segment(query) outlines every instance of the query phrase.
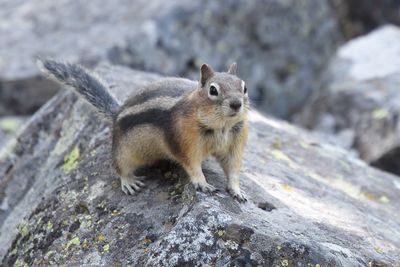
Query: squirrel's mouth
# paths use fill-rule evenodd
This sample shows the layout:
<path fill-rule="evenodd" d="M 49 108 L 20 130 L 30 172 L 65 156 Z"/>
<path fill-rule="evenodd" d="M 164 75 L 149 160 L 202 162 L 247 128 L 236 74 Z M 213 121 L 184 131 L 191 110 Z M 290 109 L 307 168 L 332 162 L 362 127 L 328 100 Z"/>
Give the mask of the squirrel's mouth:
<path fill-rule="evenodd" d="M 238 112 L 232 112 L 228 114 L 228 117 L 234 117 L 238 115 L 240 113 Z"/>

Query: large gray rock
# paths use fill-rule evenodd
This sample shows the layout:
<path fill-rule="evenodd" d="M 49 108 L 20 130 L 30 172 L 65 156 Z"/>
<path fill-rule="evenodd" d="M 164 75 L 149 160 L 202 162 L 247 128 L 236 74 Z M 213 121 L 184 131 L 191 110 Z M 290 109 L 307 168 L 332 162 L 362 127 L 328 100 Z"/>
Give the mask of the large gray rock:
<path fill-rule="evenodd" d="M 20 112 L 29 112 L 32 108 L 24 108 L 25 102 L 31 98 L 22 96 L 21 90 L 34 90 L 45 87 L 31 85 L 28 81 L 38 75 L 38 71 L 34 64 L 34 57 L 38 55 L 51 56 L 89 65 L 93 65 L 102 60 L 170 75 L 197 75 L 199 64 L 203 62 L 210 63 L 218 69 L 225 69 L 232 61 L 238 61 L 241 75 L 246 79 L 250 93 L 262 110 L 269 112 L 280 117 L 288 117 L 300 108 L 309 94 L 317 88 L 319 71 L 330 55 L 334 53 L 339 37 L 335 19 L 327 0 L 276 0 L 250 1 L 244 0 L 208 1 L 175 0 L 171 1 L 151 0 L 82 1 L 70 0 L 34 0 L 30 1 L 1 1 L 0 19 L 0 81 L 13 83 L 0 90 L 11 96 L 2 100 L 13 99 L 14 106 L 18 103 Z"/>
<path fill-rule="evenodd" d="M 224 190 L 224 176 L 213 160 L 207 161 L 203 166 L 207 179 L 222 192 L 211 196 L 194 191 L 179 168 L 163 167 L 166 178 L 149 169 L 152 178 L 147 181 L 147 189 L 135 196 L 126 196 L 121 192 L 118 179 L 112 170 L 110 158 L 110 125 L 100 119 L 87 104 L 67 91 L 57 95 L 34 115 L 18 139 L 0 159 L 0 186 L 3 210 L 0 214 L 0 255 L 4 266 L 66 265 L 71 266 L 91 265 L 112 266 L 364 266 L 392 266 L 400 262 L 400 216 L 398 212 L 400 185 L 397 178 L 372 168 L 342 150 L 316 140 L 307 133 L 286 123 L 261 116 L 255 112 L 250 114 L 251 131 L 242 171 L 243 189 L 250 198 L 247 204 L 238 204 Z M 114 94 L 121 98 L 145 82 L 156 79 L 155 75 L 104 66 L 97 71 L 111 84 Z"/>
<path fill-rule="evenodd" d="M 325 75 L 325 83 L 321 91 L 315 95 L 300 118 L 300 123 L 310 128 L 330 134 L 338 135 L 342 139 L 342 143 L 349 148 L 353 148 L 357 151 L 362 159 L 394 172 L 400 173 L 400 158 L 397 152 L 400 147 L 400 28 L 393 26 L 385 26 L 364 37 L 357 38 L 340 48 Z"/>

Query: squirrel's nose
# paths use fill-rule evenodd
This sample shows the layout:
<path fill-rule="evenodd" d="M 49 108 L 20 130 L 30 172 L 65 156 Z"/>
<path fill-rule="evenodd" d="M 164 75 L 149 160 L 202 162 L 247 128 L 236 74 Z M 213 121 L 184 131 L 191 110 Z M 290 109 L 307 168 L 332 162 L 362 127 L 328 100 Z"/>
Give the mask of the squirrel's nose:
<path fill-rule="evenodd" d="M 242 105 L 241 101 L 237 100 L 234 100 L 230 102 L 230 108 L 235 111 L 238 112 Z"/>

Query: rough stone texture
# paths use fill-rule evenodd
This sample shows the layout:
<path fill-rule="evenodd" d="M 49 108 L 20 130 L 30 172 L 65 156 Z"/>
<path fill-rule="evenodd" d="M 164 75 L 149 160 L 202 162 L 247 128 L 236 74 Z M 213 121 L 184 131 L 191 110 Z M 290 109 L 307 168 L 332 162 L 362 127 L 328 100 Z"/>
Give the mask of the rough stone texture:
<path fill-rule="evenodd" d="M 400 159 L 396 150 L 400 148 L 400 68 L 400 28 L 393 26 L 385 26 L 364 37 L 356 39 L 343 46 L 338 52 L 327 71 L 324 86 L 320 92 L 314 96 L 312 100 L 303 113 L 299 120 L 302 125 L 330 134 L 336 134 L 348 148 L 354 148 L 364 160 L 400 174 L 398 163 Z"/>
<path fill-rule="evenodd" d="M 34 62 L 34 57 L 38 55 L 50 56 L 88 65 L 93 65 L 102 60 L 170 75 L 197 76 L 198 68 L 202 62 L 209 62 L 218 69 L 224 69 L 234 61 L 239 61 L 239 73 L 246 79 L 251 95 L 262 109 L 280 117 L 288 117 L 299 109 L 311 92 L 317 88 L 319 71 L 329 56 L 333 54 L 340 39 L 335 19 L 327 0 L 276 0 L 250 1 L 244 0 L 208 1 L 174 0 L 170 1 L 152 0 L 126 0 L 106 1 L 60 0 L 6 1 L 2 0 L 0 14 L 0 81 L 11 85 L 0 85 L 0 91 L 14 101 L 13 107 L 18 106 L 17 112 L 30 112 L 33 105 L 24 106 L 28 98 L 20 90 L 35 90 L 43 85 L 34 86 L 28 82 L 39 74 Z M 7 106 L 2 112 L 11 110 Z"/>
<path fill-rule="evenodd" d="M 35 114 L 15 142 L 0 158 L 0 187 L 4 209 L 0 214 L 0 254 L 4 266 L 68 265 L 137 266 L 341 266 L 398 266 L 400 257 L 400 216 L 398 212 L 400 185 L 398 178 L 370 167 L 362 161 L 352 157 L 345 151 L 311 138 L 309 134 L 286 123 L 268 118 L 251 111 L 250 138 L 243 164 L 243 189 L 250 198 L 247 204 L 238 204 L 225 191 L 223 173 L 211 159 L 203 165 L 206 178 L 222 192 L 210 196 L 194 191 L 180 169 L 163 166 L 164 177 L 153 170 L 146 170 L 152 178 L 147 181 L 147 189 L 135 196 L 126 196 L 121 192 L 119 182 L 112 170 L 110 159 L 110 125 L 99 119 L 90 106 L 75 97 L 71 92 L 61 92 Z M 146 81 L 156 79 L 155 75 L 131 71 L 121 68 L 103 66 L 98 70 L 112 86 L 114 93 L 121 98 Z"/>
<path fill-rule="evenodd" d="M 375 0 L 371 1 L 359 0 L 329 0 L 335 9 L 338 16 L 339 23 L 346 39 L 350 39 L 370 32 L 380 26 L 390 23 L 400 25 L 400 1 L 396 0 Z"/>

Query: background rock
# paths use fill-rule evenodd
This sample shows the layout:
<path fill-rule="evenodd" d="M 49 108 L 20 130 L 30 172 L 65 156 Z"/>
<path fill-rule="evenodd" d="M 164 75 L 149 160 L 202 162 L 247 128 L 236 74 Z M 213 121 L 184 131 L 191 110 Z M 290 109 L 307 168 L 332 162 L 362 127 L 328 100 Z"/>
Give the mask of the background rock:
<path fill-rule="evenodd" d="M 179 75 L 197 77 L 199 65 L 203 62 L 211 63 L 216 69 L 223 70 L 234 61 L 238 61 L 240 74 L 247 81 L 249 90 L 257 105 L 263 110 L 280 117 L 288 118 L 300 108 L 306 99 L 319 85 L 318 80 L 320 70 L 330 55 L 334 53 L 340 38 L 333 12 L 327 0 L 304 0 L 266 1 L 228 0 L 223 2 L 178 0 L 171 1 L 149 0 L 145 1 L 119 0 L 110 2 L 103 0 L 94 2 L 63 0 L 58 1 L 47 0 L 3 1 L 0 13 L 0 94 L 12 95 L 11 99 L 18 104 L 16 109 L 6 105 L 0 113 L 5 112 L 29 113 L 38 104 L 29 101 L 42 101 L 55 91 L 47 91 L 35 100 L 13 91 L 25 90 L 34 91 L 48 87 L 42 84 L 37 86 L 28 82 L 38 76 L 38 71 L 34 63 L 34 58 L 39 55 L 54 57 L 91 66 L 102 60 L 170 75 Z M 19 86 L 6 86 L 8 82 Z M 9 98 L 1 98 L 7 102 Z"/>
<path fill-rule="evenodd" d="M 177 178 L 162 178 L 159 174 L 153 173 L 146 189 L 136 196 L 126 196 L 121 192 L 118 179 L 112 171 L 110 159 L 110 125 L 98 117 L 88 105 L 69 92 L 61 92 L 36 113 L 16 140 L 0 158 L 0 191 L 3 210 L 0 214 L 0 253 L 3 265 L 72 265 L 195 266 L 204 264 L 219 266 L 386 266 L 398 265 L 400 246 L 400 216 L 398 212 L 400 185 L 397 178 L 372 168 L 361 161 L 352 157 L 345 151 L 320 142 L 305 132 L 283 122 L 264 117 L 251 111 L 251 130 L 242 173 L 243 189 L 249 197 L 249 203 L 239 204 L 224 191 L 225 183 L 222 172 L 211 159 L 204 164 L 204 171 L 209 181 L 222 191 L 211 197 L 194 191 L 179 168 L 164 168 L 164 176 Z M 121 98 L 144 82 L 158 78 L 154 75 L 119 68 L 104 66 L 97 71 L 111 84 L 113 92 Z"/>
<path fill-rule="evenodd" d="M 342 31 L 346 39 L 350 39 L 360 35 L 366 34 L 382 25 L 390 23 L 400 25 L 400 2 L 396 0 L 376 0 L 372 1 L 358 0 L 330 0 L 331 3 L 336 11 Z"/>
<path fill-rule="evenodd" d="M 302 125 L 317 130 L 330 134 L 334 134 L 347 140 L 342 142 L 358 151 L 362 159 L 399 174 L 400 158 L 397 152 L 400 145 L 400 71 L 399 67 L 400 57 L 400 28 L 393 26 L 385 26 L 364 37 L 357 38 L 340 48 L 327 71 L 324 86 L 320 92 L 315 95 L 310 104 L 306 106 L 305 110 L 299 120 Z"/>
<path fill-rule="evenodd" d="M 13 80 L 0 80 L 0 115 L 6 115 L 11 116 L 16 115 L 23 116 L 30 115 L 40 107 L 57 92 L 56 86 L 53 82 L 37 76 L 19 80 L 20 79 Z"/>

